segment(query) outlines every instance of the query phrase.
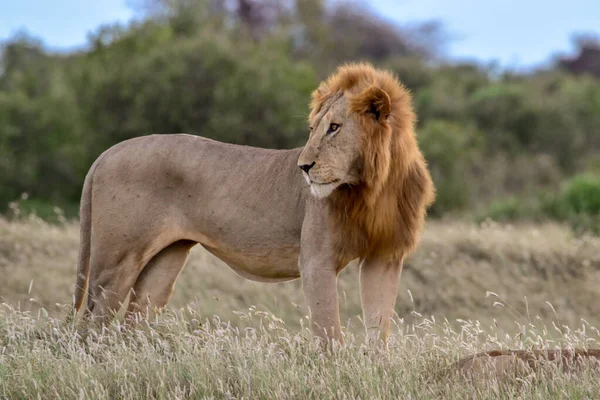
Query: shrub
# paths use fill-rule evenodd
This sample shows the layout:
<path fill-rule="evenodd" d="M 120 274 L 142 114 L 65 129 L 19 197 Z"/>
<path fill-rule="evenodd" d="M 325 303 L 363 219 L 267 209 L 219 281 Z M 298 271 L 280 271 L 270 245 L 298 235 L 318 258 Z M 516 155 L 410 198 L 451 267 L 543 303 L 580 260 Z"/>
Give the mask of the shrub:
<path fill-rule="evenodd" d="M 477 155 L 480 144 L 480 134 L 474 130 L 449 121 L 441 120 L 433 120 L 426 123 L 418 132 L 418 139 L 423 153 L 429 164 L 430 171 L 436 187 L 436 201 L 431 210 L 431 214 L 438 216 L 445 212 L 462 210 L 466 208 L 470 200 L 470 185 L 472 181 L 468 176 L 473 162 Z"/>
<path fill-rule="evenodd" d="M 483 218 L 490 218 L 497 221 L 512 221 L 520 219 L 532 220 L 549 219 L 568 223 L 578 233 L 588 232 L 600 234 L 600 178 L 592 174 L 584 174 L 573 177 L 565 182 L 557 193 L 541 192 L 533 199 L 527 199 L 511 197 L 500 201 L 493 202 L 489 207 Z"/>
<path fill-rule="evenodd" d="M 509 197 L 509 198 L 502 200 L 492 202 L 487 213 L 486 217 L 492 219 L 496 221 L 510 221 L 523 218 L 525 213 L 524 212 L 520 200 L 514 197 Z"/>
<path fill-rule="evenodd" d="M 573 178 L 567 182 L 561 194 L 562 202 L 566 212 L 573 214 L 585 214 L 596 215 L 600 214 L 600 177 L 591 175 L 580 175 Z"/>
<path fill-rule="evenodd" d="M 595 233 L 600 233 L 600 177 L 590 174 L 585 174 L 573 177 L 564 184 L 558 195 L 554 196 L 547 196 L 542 203 L 542 207 L 545 214 L 555 219 L 568 222 L 577 232 L 588 231 Z"/>

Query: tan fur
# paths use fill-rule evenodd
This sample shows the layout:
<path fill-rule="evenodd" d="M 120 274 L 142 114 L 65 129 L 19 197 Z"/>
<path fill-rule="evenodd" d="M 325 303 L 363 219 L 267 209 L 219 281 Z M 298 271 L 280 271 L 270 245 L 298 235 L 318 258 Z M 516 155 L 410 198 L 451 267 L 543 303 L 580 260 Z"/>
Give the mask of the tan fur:
<path fill-rule="evenodd" d="M 311 134 L 305 147 L 291 150 L 270 150 L 226 144 L 190 135 L 154 135 L 128 140 L 110 148 L 96 162 L 88 174 L 82 195 L 81 218 L 82 239 L 75 299 L 76 311 L 82 306 L 87 281 L 89 290 L 86 312 L 104 321 L 121 306 L 130 291 L 134 291 L 129 312 L 147 312 L 149 307 L 161 308 L 166 305 L 191 248 L 198 242 L 244 277 L 265 282 L 278 282 L 301 277 L 315 335 L 343 342 L 340 326 L 336 275 L 353 259 L 359 259 L 361 271 L 361 298 L 368 337 L 385 339 L 389 333 L 389 320 L 393 313 L 403 258 L 417 245 L 427 207 L 433 200 L 433 185 L 414 135 L 414 117 L 409 93 L 390 73 L 362 64 L 342 67 L 314 92 L 310 118 Z"/>
<path fill-rule="evenodd" d="M 548 375 L 559 369 L 567 373 L 575 373 L 590 367 L 600 367 L 600 349 L 552 349 L 548 350 L 494 350 L 480 353 L 463 358 L 452 366 L 452 371 L 457 372 L 470 379 L 486 382 L 491 379 L 495 379 L 503 383 L 513 381 L 517 378 L 532 373 L 537 373 L 542 370 Z"/>

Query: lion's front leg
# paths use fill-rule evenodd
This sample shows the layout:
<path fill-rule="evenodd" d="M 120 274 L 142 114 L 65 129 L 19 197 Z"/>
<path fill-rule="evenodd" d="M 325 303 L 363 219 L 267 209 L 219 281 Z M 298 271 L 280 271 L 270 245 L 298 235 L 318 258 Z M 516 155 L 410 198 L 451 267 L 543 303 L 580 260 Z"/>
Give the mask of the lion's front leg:
<path fill-rule="evenodd" d="M 309 260 L 301 266 L 301 275 L 304 294 L 309 310 L 312 331 L 314 335 L 329 344 L 332 339 L 342 344 L 344 343 L 340 328 L 339 305 L 337 290 L 337 274 L 335 266 L 324 265 L 314 260 Z"/>
<path fill-rule="evenodd" d="M 360 264 L 360 289 L 363 312 L 363 317 L 366 330 L 368 344 L 378 344 L 382 342 L 386 348 L 390 331 L 391 319 L 393 315 L 402 267 L 402 258 L 389 259 L 369 258 L 364 258 Z"/>

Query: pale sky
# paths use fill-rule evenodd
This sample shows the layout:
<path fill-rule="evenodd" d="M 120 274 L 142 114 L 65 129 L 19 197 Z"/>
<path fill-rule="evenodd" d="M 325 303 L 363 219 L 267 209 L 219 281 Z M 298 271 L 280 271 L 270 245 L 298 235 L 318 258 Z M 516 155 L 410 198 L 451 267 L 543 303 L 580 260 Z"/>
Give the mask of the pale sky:
<path fill-rule="evenodd" d="M 372 8 L 386 18 L 403 24 L 434 19 L 441 21 L 452 39 L 448 45 L 448 56 L 454 59 L 468 58 L 484 62 L 497 61 L 504 67 L 517 68 L 526 68 L 548 61 L 553 54 L 570 51 L 572 33 L 594 33 L 600 36 L 600 0 L 523 0 L 519 1 L 505 0 L 359 0 L 364 3 L 370 4 Z M 0 40 L 5 40 L 21 29 L 43 41 L 46 45 L 54 49 L 67 49 L 84 45 L 88 33 L 104 23 L 125 22 L 132 18 L 133 12 L 124 0 L 0 0 Z"/>

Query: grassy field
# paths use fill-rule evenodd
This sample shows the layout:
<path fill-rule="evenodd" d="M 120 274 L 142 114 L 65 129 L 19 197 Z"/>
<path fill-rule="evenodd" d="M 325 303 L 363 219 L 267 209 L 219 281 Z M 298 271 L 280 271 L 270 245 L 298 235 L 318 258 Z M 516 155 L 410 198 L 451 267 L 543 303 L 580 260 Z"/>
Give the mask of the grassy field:
<path fill-rule="evenodd" d="M 459 357 L 489 349 L 550 349 L 560 347 L 598 348 L 600 320 L 600 238 L 573 236 L 568 229 L 557 225 L 501 226 L 489 223 L 480 226 L 454 221 L 429 221 L 420 248 L 405 264 L 389 351 L 385 353 L 363 348 L 356 265 L 351 265 L 340 275 L 339 292 L 347 346 L 328 355 L 316 352 L 307 329 L 306 310 L 299 281 L 281 284 L 268 284 L 246 281 L 200 248 L 195 249 L 177 285 L 169 312 L 155 320 L 143 322 L 137 330 L 125 329 L 118 324 L 101 332 L 92 331 L 84 337 L 60 322 L 66 304 L 70 303 L 78 248 L 78 224 L 49 225 L 34 218 L 20 223 L 0 219 L 0 350 L 0 398 L 449 398 L 600 398 L 600 376 L 591 369 L 579 374 L 535 372 L 505 383 L 492 380 L 483 384 L 465 383 L 464 379 L 446 372 Z"/>

